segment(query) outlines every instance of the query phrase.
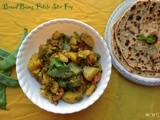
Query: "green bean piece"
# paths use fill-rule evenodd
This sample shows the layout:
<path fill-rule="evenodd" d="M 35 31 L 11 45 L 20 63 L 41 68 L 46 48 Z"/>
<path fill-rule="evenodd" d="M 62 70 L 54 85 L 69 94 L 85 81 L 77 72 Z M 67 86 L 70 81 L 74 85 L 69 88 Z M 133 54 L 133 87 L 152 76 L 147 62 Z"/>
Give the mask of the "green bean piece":
<path fill-rule="evenodd" d="M 0 83 L 3 85 L 11 87 L 19 87 L 19 85 L 18 80 L 15 79 L 1 73 L 0 74 Z"/>
<path fill-rule="evenodd" d="M 0 83 L 0 108 L 2 109 L 6 109 L 7 102 L 6 101 L 6 86 L 5 86 Z M 8 56 L 10 55 L 10 53 L 4 50 L 0 49 L 0 58 L 3 59 Z M 12 72 L 12 69 L 8 69 L 0 72 L 5 75 L 10 76 Z"/>
<path fill-rule="evenodd" d="M 9 56 L 10 54 L 10 53 L 0 48 L 0 59 L 4 59 L 4 58 Z M 1 73 L 6 74 L 4 75 L 10 76 L 12 72 L 12 69 L 8 69 L 6 70 L 2 70 Z"/>
<path fill-rule="evenodd" d="M 20 46 L 23 40 L 24 40 L 28 33 L 28 30 L 26 29 L 24 29 L 24 32 L 22 36 L 21 41 L 17 48 L 16 48 L 14 52 L 7 57 L 6 57 L 1 61 L 0 62 L 0 70 L 4 70 L 9 69 L 15 65 L 16 61 L 17 54 Z"/>
<path fill-rule="evenodd" d="M 72 62 L 71 62 L 67 65 L 71 71 L 76 75 L 80 74 L 82 71 L 82 70 L 76 63 Z"/>
<path fill-rule="evenodd" d="M 58 81 L 59 86 L 63 88 L 66 88 L 67 86 L 68 80 L 60 79 Z"/>
<path fill-rule="evenodd" d="M 51 61 L 50 65 L 49 66 L 50 70 L 51 69 L 55 67 L 58 68 L 56 67 L 66 68 L 67 67 L 64 63 L 60 61 L 56 58 L 53 58 Z"/>
<path fill-rule="evenodd" d="M 12 69 L 8 69 L 1 72 L 1 73 L 5 75 L 10 76 L 12 72 Z"/>
<path fill-rule="evenodd" d="M 9 56 L 10 54 L 10 53 L 0 48 L 0 59 L 4 59 L 4 58 Z"/>
<path fill-rule="evenodd" d="M 67 68 L 57 67 L 59 68 L 55 68 L 51 70 L 49 70 L 47 74 L 51 76 L 51 77 L 55 77 L 65 79 L 71 77 L 73 74 L 73 72 L 69 70 L 71 69 Z"/>
<path fill-rule="evenodd" d="M 74 87 L 79 87 L 81 85 L 81 81 L 80 76 L 72 76 L 69 81 L 68 84 L 68 86 L 69 88 Z"/>
<path fill-rule="evenodd" d="M 2 109 L 6 109 L 7 102 L 6 101 L 6 86 L 5 86 L 1 84 L 0 85 L 0 108 Z"/>

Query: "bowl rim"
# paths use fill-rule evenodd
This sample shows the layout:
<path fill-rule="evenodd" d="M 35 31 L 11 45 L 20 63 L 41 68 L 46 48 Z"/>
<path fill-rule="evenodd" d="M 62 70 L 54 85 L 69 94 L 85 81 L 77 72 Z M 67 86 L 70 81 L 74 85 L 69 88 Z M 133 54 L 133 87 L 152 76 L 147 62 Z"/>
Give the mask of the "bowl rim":
<path fill-rule="evenodd" d="M 151 78 L 145 77 L 131 73 L 124 68 L 116 58 L 113 53 L 112 51 L 111 38 L 111 32 L 112 26 L 117 19 L 123 14 L 124 14 L 124 10 L 125 11 L 132 5 L 136 2 L 136 0 L 130 1 L 132 0 L 126 0 L 123 2 L 114 10 L 109 19 L 106 26 L 105 33 L 104 37 L 106 42 L 107 42 L 107 46 L 108 45 L 112 60 L 112 63 L 113 65 L 117 70 L 120 74 L 126 78 L 127 78 L 127 80 L 131 81 L 140 85 L 147 86 L 159 86 L 160 84 L 160 78 Z"/>
<path fill-rule="evenodd" d="M 61 114 L 65 114 L 74 113 L 82 110 L 90 106 L 97 101 L 104 92 L 107 87 L 108 83 L 110 79 L 112 66 L 111 62 L 111 58 L 108 47 L 105 41 L 102 37 L 94 28 L 83 22 L 79 20 L 72 19 L 66 18 L 58 18 L 60 19 L 56 19 L 50 20 L 41 24 L 36 27 L 27 35 L 25 39 L 22 43 L 20 47 L 17 55 L 16 66 L 17 77 L 19 81 L 21 87 L 24 93 L 28 98 L 29 99 L 36 105 L 42 109 L 47 110 L 45 111 Z M 57 107 L 57 110 L 53 111 L 50 110 L 45 108 L 44 107 L 39 105 L 36 101 L 32 101 L 34 100 L 28 95 L 29 93 L 28 94 L 25 88 L 24 90 L 24 86 L 23 79 L 24 79 L 21 73 L 22 71 L 20 66 L 22 61 L 20 60 L 24 49 L 25 49 L 25 44 L 29 41 L 31 36 L 33 35 L 41 29 L 51 24 L 55 24 L 60 22 L 74 22 L 74 23 L 86 28 L 88 30 L 95 34 L 98 38 L 98 39 L 102 44 L 102 45 L 105 49 L 107 53 L 106 53 L 108 56 L 108 62 L 109 60 L 108 67 L 109 67 L 107 72 L 108 72 L 107 80 L 105 81 L 103 86 L 101 90 L 97 96 L 89 103 L 84 106 L 81 107 L 81 108 L 68 111 L 61 111 L 63 110 L 58 108 L 60 107 Z"/>

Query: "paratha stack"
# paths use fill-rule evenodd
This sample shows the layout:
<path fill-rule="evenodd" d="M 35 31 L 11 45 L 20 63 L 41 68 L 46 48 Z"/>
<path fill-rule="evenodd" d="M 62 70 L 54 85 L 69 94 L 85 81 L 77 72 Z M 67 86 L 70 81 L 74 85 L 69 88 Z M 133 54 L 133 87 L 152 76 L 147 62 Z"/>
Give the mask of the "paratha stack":
<path fill-rule="evenodd" d="M 112 42 L 112 50 L 117 59 L 126 69 L 132 73 L 147 77 L 160 77 L 160 0 L 140 0 L 142 1 L 138 1 L 131 6 L 117 21 L 114 25 L 113 27 Z M 146 38 L 151 38 L 152 41 L 154 37 L 154 42 L 149 42 L 145 40 L 141 40 L 145 37 Z M 142 39 L 139 38 L 141 37 Z"/>

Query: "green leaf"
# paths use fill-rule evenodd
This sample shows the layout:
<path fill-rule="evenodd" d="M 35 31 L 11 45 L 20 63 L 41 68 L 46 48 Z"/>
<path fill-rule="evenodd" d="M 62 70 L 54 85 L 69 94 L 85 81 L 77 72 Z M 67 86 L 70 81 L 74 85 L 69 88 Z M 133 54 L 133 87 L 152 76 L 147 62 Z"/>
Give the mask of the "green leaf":
<path fill-rule="evenodd" d="M 150 35 L 146 36 L 143 34 L 141 34 L 137 36 L 138 41 L 139 40 L 142 40 L 149 44 L 153 44 L 156 43 L 157 38 L 156 37 L 155 35 Z"/>
<path fill-rule="evenodd" d="M 147 43 L 148 43 L 152 44 L 156 42 L 156 38 L 153 36 L 148 36 L 147 39 Z"/>
<path fill-rule="evenodd" d="M 148 37 L 144 36 L 144 34 L 141 34 L 137 36 L 137 39 L 140 40 L 147 40 L 147 38 Z"/>

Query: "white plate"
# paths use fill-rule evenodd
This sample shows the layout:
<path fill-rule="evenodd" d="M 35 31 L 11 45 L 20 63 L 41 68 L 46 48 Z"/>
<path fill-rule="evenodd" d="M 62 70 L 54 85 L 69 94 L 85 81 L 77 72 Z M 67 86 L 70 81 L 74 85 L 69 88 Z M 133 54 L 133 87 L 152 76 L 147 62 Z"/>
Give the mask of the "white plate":
<path fill-rule="evenodd" d="M 50 112 L 59 113 L 63 114 L 77 112 L 86 108 L 93 104 L 102 94 L 107 86 L 110 78 L 111 70 L 111 59 L 108 48 L 105 42 L 98 32 L 94 29 L 88 25 L 80 21 L 71 19 L 56 19 L 44 23 L 38 26 L 30 32 L 20 47 L 17 57 L 16 66 L 17 76 L 21 87 L 23 91 L 26 95 L 33 103 L 41 108 Z M 77 103 L 73 104 L 66 103 L 62 101 L 61 101 L 56 105 L 52 104 L 49 100 L 45 98 L 40 95 L 40 85 L 36 80 L 30 73 L 28 70 L 27 66 L 30 59 L 33 54 L 37 52 L 40 44 L 45 43 L 48 38 L 51 38 L 52 34 L 57 30 L 64 33 L 68 35 L 73 35 L 73 32 L 77 32 L 78 34 L 85 33 L 89 34 L 93 38 L 95 43 L 94 50 L 96 52 L 100 54 L 101 56 L 100 63 L 102 67 L 102 71 L 103 70 L 101 79 L 97 86 L 97 88 L 93 94 L 89 97 L 83 97 L 85 98 L 81 101 Z"/>
<path fill-rule="evenodd" d="M 105 39 L 109 47 L 110 53 L 111 51 L 112 62 L 115 68 L 126 78 L 131 81 L 141 85 L 148 86 L 159 86 L 160 84 L 160 78 L 150 78 L 144 77 L 134 74 L 131 73 L 124 68 L 118 61 L 115 57 L 113 53 L 112 54 L 111 43 L 111 33 L 112 27 L 113 25 L 116 21 L 130 6 L 134 4 L 136 0 L 126 0 L 118 6 L 114 11 L 111 16 L 107 24 L 105 32 Z"/>

